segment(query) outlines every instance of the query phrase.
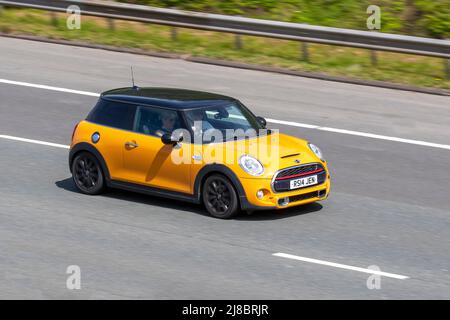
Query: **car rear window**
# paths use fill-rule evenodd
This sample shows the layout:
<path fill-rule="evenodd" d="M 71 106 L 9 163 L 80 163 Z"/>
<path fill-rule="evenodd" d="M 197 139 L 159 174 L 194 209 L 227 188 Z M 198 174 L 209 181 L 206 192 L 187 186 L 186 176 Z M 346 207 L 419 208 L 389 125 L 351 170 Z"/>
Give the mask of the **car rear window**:
<path fill-rule="evenodd" d="M 116 128 L 121 129 L 128 130 L 132 130 L 133 126 L 135 112 L 136 110 L 136 106 L 131 104 L 117 102 L 99 99 L 98 103 L 90 113 L 86 119 L 91 122 Z"/>

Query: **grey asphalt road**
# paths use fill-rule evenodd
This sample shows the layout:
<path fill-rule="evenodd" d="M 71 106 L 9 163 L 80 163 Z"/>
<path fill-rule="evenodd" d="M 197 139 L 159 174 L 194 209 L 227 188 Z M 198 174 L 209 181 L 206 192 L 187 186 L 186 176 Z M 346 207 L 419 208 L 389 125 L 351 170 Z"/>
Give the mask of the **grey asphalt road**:
<path fill-rule="evenodd" d="M 200 206 L 120 191 L 112 191 L 102 196 L 90 197 L 78 193 L 73 186 L 67 166 L 68 150 L 0 138 L 0 298 L 51 299 L 331 299 L 450 299 L 450 209 L 449 186 L 450 150 L 288 126 L 271 124 L 272 128 L 307 139 L 321 146 L 330 164 L 333 178 L 332 194 L 326 202 L 280 211 L 260 212 L 225 221 L 206 216 Z M 269 118 L 446 144 L 450 141 L 450 99 L 446 97 L 367 87 L 179 61 L 12 39 L 0 38 L 0 78 L 94 92 L 130 85 L 129 66 L 134 65 L 138 85 L 180 87 L 218 92 L 237 97 L 258 114 Z M 0 83 L 0 134 L 64 144 L 69 143 L 74 124 L 85 116 L 95 102 L 95 97 Z M 409 276 L 405 281 L 382 276 L 380 289 L 368 290 L 366 282 L 370 274 L 272 256 L 278 252 L 365 268 L 376 264 L 382 271 Z M 66 269 L 70 264 L 81 267 L 81 290 L 68 290 Z"/>

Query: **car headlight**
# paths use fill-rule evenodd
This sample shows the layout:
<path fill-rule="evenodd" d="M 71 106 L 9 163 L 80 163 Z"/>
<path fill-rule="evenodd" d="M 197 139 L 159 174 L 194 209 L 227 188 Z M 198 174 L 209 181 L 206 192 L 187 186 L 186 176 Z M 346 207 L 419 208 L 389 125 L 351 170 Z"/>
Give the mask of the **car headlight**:
<path fill-rule="evenodd" d="M 324 161 L 324 158 L 322 153 L 320 149 L 315 145 L 311 143 L 308 143 L 308 145 L 310 149 L 317 157 L 323 161 Z"/>
<path fill-rule="evenodd" d="M 240 165 L 243 170 L 251 175 L 256 176 L 263 174 L 264 170 L 264 168 L 260 162 L 255 158 L 251 156 L 247 155 L 242 155 L 239 160 Z"/>

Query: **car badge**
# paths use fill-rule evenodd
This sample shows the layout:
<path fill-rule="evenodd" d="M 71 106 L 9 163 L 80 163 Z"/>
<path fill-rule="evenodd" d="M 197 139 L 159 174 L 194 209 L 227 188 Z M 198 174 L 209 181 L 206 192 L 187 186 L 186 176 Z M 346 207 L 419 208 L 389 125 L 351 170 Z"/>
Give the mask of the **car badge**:
<path fill-rule="evenodd" d="M 302 162 L 301 161 L 297 159 L 293 161 L 298 164 L 298 163 Z"/>

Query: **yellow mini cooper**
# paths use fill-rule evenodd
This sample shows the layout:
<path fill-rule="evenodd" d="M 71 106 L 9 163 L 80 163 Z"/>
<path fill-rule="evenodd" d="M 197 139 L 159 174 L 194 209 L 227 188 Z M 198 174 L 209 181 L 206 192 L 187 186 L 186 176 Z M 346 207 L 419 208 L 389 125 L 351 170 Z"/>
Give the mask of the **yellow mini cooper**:
<path fill-rule="evenodd" d="M 86 118 L 77 124 L 73 132 L 69 158 L 69 164 L 75 185 L 83 193 L 92 195 L 101 193 L 107 187 L 118 188 L 195 203 L 202 203 L 211 215 L 218 218 L 231 218 L 241 210 L 249 212 L 256 210 L 286 208 L 326 199 L 330 190 L 330 177 L 326 163 L 319 148 L 307 141 L 280 133 L 275 129 L 266 129 L 266 119 L 256 116 L 239 101 L 231 97 L 205 92 L 168 88 L 143 88 L 134 86 L 107 91 L 102 93 L 96 105 Z"/>

